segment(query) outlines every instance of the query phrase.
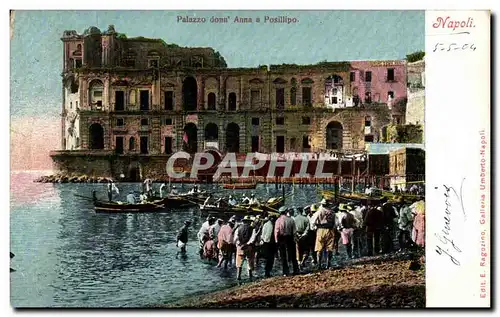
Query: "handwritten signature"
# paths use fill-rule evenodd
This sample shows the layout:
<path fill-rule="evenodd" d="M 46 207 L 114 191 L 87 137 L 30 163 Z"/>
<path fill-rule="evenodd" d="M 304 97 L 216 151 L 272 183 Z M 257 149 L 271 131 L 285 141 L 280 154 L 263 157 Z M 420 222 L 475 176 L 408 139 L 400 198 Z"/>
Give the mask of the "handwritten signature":
<path fill-rule="evenodd" d="M 466 214 L 463 202 L 463 186 L 465 178 L 461 182 L 459 193 L 451 186 L 444 185 L 445 209 L 444 224 L 441 232 L 435 234 L 441 244 L 436 245 L 436 252 L 440 255 L 444 255 L 448 256 L 453 264 L 460 266 L 460 261 L 455 257 L 457 253 L 461 253 L 462 251 L 453 240 L 452 235 L 452 225 L 451 227 L 452 212 L 456 207 L 460 208 L 463 214 L 464 220 L 466 219 Z"/>

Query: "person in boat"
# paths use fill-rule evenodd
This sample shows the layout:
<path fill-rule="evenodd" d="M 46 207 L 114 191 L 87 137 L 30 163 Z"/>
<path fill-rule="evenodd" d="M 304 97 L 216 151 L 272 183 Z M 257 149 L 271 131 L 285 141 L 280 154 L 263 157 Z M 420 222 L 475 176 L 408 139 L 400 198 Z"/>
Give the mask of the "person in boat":
<path fill-rule="evenodd" d="M 147 202 L 148 198 L 147 194 L 144 192 L 142 192 L 140 196 L 139 195 L 140 203 L 142 203 L 143 204 Z"/>
<path fill-rule="evenodd" d="M 276 252 L 276 245 L 274 235 L 274 223 L 276 219 L 274 216 L 267 216 L 264 220 L 264 224 L 262 228 L 261 237 L 261 253 L 265 261 L 265 277 L 270 277 L 274 265 L 274 261 Z"/>
<path fill-rule="evenodd" d="M 300 265 L 304 267 L 305 261 L 307 259 L 306 255 L 308 254 L 308 242 L 307 238 L 310 224 L 309 225 L 309 220 L 307 217 L 307 212 L 308 212 L 306 208 L 304 208 L 302 213 L 298 212 L 298 209 L 293 219 L 295 223 L 296 227 L 296 238 L 295 236 L 297 247 L 297 259 Z"/>
<path fill-rule="evenodd" d="M 327 255 L 326 264 L 326 268 L 329 268 L 331 259 L 334 249 L 334 239 L 335 215 L 332 210 L 326 207 L 326 201 L 324 198 L 321 202 L 321 206 L 319 207 L 318 214 L 315 220 L 315 224 L 317 228 L 315 250 L 317 253 L 318 264 L 320 268 L 322 268 L 323 252 L 326 251 Z"/>
<path fill-rule="evenodd" d="M 226 271 L 231 260 L 231 256 L 233 247 L 233 229 L 235 225 L 235 219 L 231 218 L 226 224 L 222 225 L 220 230 L 218 233 L 217 246 L 219 250 L 219 261 L 217 267 L 221 267 L 223 263 Z"/>
<path fill-rule="evenodd" d="M 255 194 L 251 194 L 250 199 L 248 203 L 251 206 L 259 206 L 260 204 L 259 200 L 255 197 Z"/>
<path fill-rule="evenodd" d="M 178 195 L 178 192 L 175 185 L 173 185 L 171 190 L 170 193 L 171 196 L 175 196 Z"/>
<path fill-rule="evenodd" d="M 229 206 L 235 206 L 237 205 L 237 201 L 234 199 L 232 195 L 230 195 L 228 201 Z"/>
<path fill-rule="evenodd" d="M 189 194 L 198 194 L 199 192 L 198 185 L 194 185 L 192 189 L 187 193 Z"/>
<path fill-rule="evenodd" d="M 251 216 L 244 216 L 243 222 L 236 230 L 234 236 L 234 243 L 236 246 L 236 257 L 237 279 L 241 281 L 242 267 L 243 262 L 246 258 L 248 269 L 248 275 L 251 280 L 253 277 L 253 271 L 255 267 L 255 253 L 253 243 L 256 241 L 251 241 L 252 237 L 255 237 L 254 230 L 251 225 L 253 220 Z"/>
<path fill-rule="evenodd" d="M 209 235 L 208 234 L 210 227 L 211 226 L 214 224 L 216 218 L 209 216 L 205 222 L 202 225 L 197 235 L 200 245 L 200 250 L 199 248 L 200 254 L 200 256 L 203 257 L 203 250 L 205 242 L 204 239 L 205 235 Z"/>
<path fill-rule="evenodd" d="M 295 237 L 296 233 L 296 228 L 294 220 L 291 217 L 287 216 L 288 211 L 287 207 L 283 206 L 279 208 L 280 217 L 276 221 L 274 230 L 275 240 L 277 243 L 281 260 L 282 259 L 283 275 L 289 275 L 289 261 L 292 261 L 293 271 L 294 275 L 299 273 L 299 268 L 296 253 Z"/>
<path fill-rule="evenodd" d="M 179 232 L 177 236 L 177 247 L 180 249 L 178 253 L 181 252 L 179 253 L 185 254 L 186 252 L 186 247 L 188 240 L 188 230 L 191 223 L 191 221 L 187 220 L 184 223 L 184 225 Z"/>
<path fill-rule="evenodd" d="M 247 194 L 243 194 L 242 203 L 242 204 L 246 205 L 244 204 L 249 204 L 250 200 L 250 198 L 245 195 Z"/>
<path fill-rule="evenodd" d="M 112 196 L 113 196 L 112 192 L 113 188 L 112 190 L 112 185 L 110 181 L 107 186 L 107 193 L 109 202 L 112 202 Z"/>
<path fill-rule="evenodd" d="M 136 204 L 136 199 L 134 193 L 131 191 L 130 191 L 126 198 L 127 199 L 127 203 L 130 204 Z"/>

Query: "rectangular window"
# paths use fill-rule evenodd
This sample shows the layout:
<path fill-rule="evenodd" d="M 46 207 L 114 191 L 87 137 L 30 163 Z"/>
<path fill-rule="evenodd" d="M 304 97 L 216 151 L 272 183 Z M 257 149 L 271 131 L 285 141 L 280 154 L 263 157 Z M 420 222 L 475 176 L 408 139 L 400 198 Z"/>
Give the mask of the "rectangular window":
<path fill-rule="evenodd" d="M 116 125 L 120 127 L 124 126 L 124 119 L 122 118 L 118 118 L 116 122 Z"/>
<path fill-rule="evenodd" d="M 394 68 L 388 68 L 387 71 L 387 81 L 394 81 Z"/>
<path fill-rule="evenodd" d="M 149 120 L 147 118 L 143 118 L 142 120 L 141 118 L 141 126 L 148 126 L 149 124 Z"/>
<path fill-rule="evenodd" d="M 77 68 L 81 68 L 82 66 L 82 60 L 80 59 L 76 59 L 75 62 L 75 67 Z"/>
<path fill-rule="evenodd" d="M 115 140 L 115 149 L 117 154 L 123 154 L 124 152 L 124 141 L 123 137 L 119 136 L 117 136 Z"/>
<path fill-rule="evenodd" d="M 276 125 L 284 125 L 284 117 L 277 117 L 276 120 Z"/>
<path fill-rule="evenodd" d="M 165 94 L 165 110 L 173 110 L 174 104 L 174 95 L 173 91 L 166 91 Z"/>
<path fill-rule="evenodd" d="M 302 99 L 303 105 L 309 106 L 312 105 L 312 91 L 311 87 L 302 87 Z"/>
<path fill-rule="evenodd" d="M 372 80 L 372 73 L 371 71 L 367 71 L 365 77 L 365 81 L 367 82 L 371 82 Z"/>
<path fill-rule="evenodd" d="M 355 81 L 355 72 L 350 72 L 350 81 L 353 82 Z"/>
<path fill-rule="evenodd" d="M 148 146 L 148 137 L 144 136 L 141 136 L 140 139 L 140 153 L 143 154 L 148 154 L 149 151 Z"/>
<path fill-rule="evenodd" d="M 166 126 L 172 125 L 172 119 L 170 118 L 166 118 L 165 121 L 165 125 L 168 125 Z"/>
<path fill-rule="evenodd" d="M 302 144 L 303 149 L 310 149 L 311 147 L 309 141 L 309 136 L 305 135 L 303 137 L 303 146 Z"/>
<path fill-rule="evenodd" d="M 276 152 L 279 153 L 284 153 L 285 147 L 285 137 L 283 136 L 277 136 L 276 139 Z"/>
<path fill-rule="evenodd" d="M 284 107 L 285 99 L 285 92 L 284 88 L 277 88 L 276 91 L 276 108 L 281 109 L 285 108 Z"/>
<path fill-rule="evenodd" d="M 172 141 L 172 137 L 165 137 L 165 154 L 172 154 L 173 152 L 172 146 L 173 142 Z"/>
<path fill-rule="evenodd" d="M 97 90 L 93 91 L 93 96 L 96 97 L 102 97 L 102 93 L 104 93 L 100 90 Z"/>
<path fill-rule="evenodd" d="M 338 102 L 338 98 L 336 97 L 332 97 L 332 104 L 337 104 Z"/>
<path fill-rule="evenodd" d="M 253 126 L 259 126 L 260 122 L 260 119 L 258 118 L 252 118 L 251 122 Z"/>
<path fill-rule="evenodd" d="M 99 101 L 98 100 L 96 104 L 98 105 L 96 105 L 98 109 L 102 109 L 102 101 L 100 100 Z"/>
<path fill-rule="evenodd" d="M 365 119 L 365 127 L 370 127 L 371 125 L 371 120 L 367 119 Z"/>
<path fill-rule="evenodd" d="M 140 93 L 140 110 L 145 111 L 149 110 L 149 90 L 141 90 Z"/>
<path fill-rule="evenodd" d="M 374 136 L 372 135 L 366 135 L 365 138 L 365 142 L 373 142 L 374 140 Z"/>
<path fill-rule="evenodd" d="M 149 61 L 149 66 L 150 68 L 153 67 L 155 68 L 158 67 L 159 63 L 158 59 L 152 59 L 150 60 Z"/>
<path fill-rule="evenodd" d="M 125 99 L 124 91 L 115 91 L 115 111 L 124 111 Z"/>
<path fill-rule="evenodd" d="M 394 92 L 393 91 L 389 91 L 388 94 L 388 98 L 390 99 L 394 99 Z"/>
<path fill-rule="evenodd" d="M 260 107 L 261 101 L 261 97 L 260 90 L 251 90 L 251 105 L 252 109 L 256 109 Z"/>
<path fill-rule="evenodd" d="M 302 117 L 302 124 L 305 125 L 310 125 L 311 123 L 311 118 L 309 117 Z"/>
<path fill-rule="evenodd" d="M 252 136 L 251 139 L 251 151 L 254 152 L 259 152 L 259 136 Z"/>

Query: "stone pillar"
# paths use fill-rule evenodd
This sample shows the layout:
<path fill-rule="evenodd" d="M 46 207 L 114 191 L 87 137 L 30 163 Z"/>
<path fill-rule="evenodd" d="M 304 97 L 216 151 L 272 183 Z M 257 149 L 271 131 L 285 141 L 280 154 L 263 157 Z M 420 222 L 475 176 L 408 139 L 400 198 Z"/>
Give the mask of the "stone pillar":
<path fill-rule="evenodd" d="M 183 109 L 183 104 L 182 87 L 183 83 L 181 77 L 178 75 L 177 74 L 176 86 L 174 90 L 174 111 L 179 111 Z"/>
<path fill-rule="evenodd" d="M 201 110 L 203 108 L 204 102 L 204 78 L 200 76 L 196 76 L 197 88 L 197 110 Z"/>

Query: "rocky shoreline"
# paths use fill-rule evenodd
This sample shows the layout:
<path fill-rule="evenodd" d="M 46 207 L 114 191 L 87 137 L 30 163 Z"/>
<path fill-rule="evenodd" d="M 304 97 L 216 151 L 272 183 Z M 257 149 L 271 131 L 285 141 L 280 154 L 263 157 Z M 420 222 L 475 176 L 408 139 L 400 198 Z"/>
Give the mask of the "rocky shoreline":
<path fill-rule="evenodd" d="M 385 259 L 378 257 L 358 261 L 346 267 L 321 271 L 290 277 L 274 277 L 246 284 L 214 293 L 192 297 L 182 301 L 168 304 L 155 306 L 166 308 L 425 308 L 425 276 L 424 265 L 408 259 L 396 256 L 390 259 Z"/>

